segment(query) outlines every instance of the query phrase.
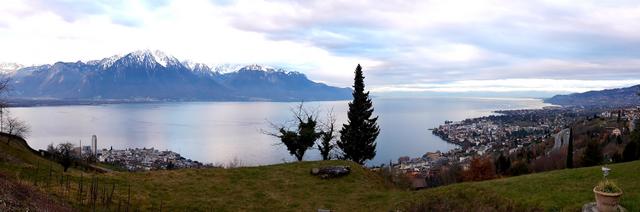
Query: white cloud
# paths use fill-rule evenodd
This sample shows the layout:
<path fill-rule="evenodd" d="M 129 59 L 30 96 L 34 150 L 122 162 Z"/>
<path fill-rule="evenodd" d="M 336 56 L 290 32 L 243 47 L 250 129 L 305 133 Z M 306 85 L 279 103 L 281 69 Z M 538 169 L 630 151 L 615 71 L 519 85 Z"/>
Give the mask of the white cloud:
<path fill-rule="evenodd" d="M 358 63 L 364 65 L 369 87 L 400 89 L 409 84 L 460 82 L 467 80 L 523 79 L 578 80 L 595 81 L 604 80 L 640 80 L 640 3 L 635 1 L 604 2 L 600 1 L 509 1 L 487 0 L 474 1 L 396 0 L 389 1 L 357 0 L 351 1 L 329 0 L 276 0 L 270 1 L 238 0 L 217 4 L 209 0 L 178 1 L 172 0 L 160 3 L 153 1 L 74 1 L 6 0 L 0 8 L 0 61 L 34 64 L 96 59 L 144 48 L 163 50 L 179 58 L 208 63 L 260 63 L 290 67 L 305 73 L 312 79 L 342 86 L 351 85 L 353 67 Z M 577 90 L 583 90 L 581 84 L 569 84 Z M 494 86 L 485 90 L 500 90 Z"/>
<path fill-rule="evenodd" d="M 119 14 L 128 14 L 142 24 L 138 28 L 114 23 L 110 13 L 92 15 L 70 22 L 52 11 L 28 11 L 33 8 L 22 8 L 19 1 L 13 7 L 32 14 L 21 17 L 16 16 L 3 19 L 12 24 L 7 28 L 0 28 L 0 45 L 3 49 L 0 53 L 1 60 L 30 64 L 52 63 L 58 61 L 70 61 L 99 59 L 110 55 L 127 53 L 137 49 L 159 49 L 174 55 L 179 58 L 208 63 L 253 63 L 280 64 L 302 70 L 311 76 L 335 83 L 348 82 L 353 69 L 357 63 L 365 63 L 372 66 L 380 62 L 356 56 L 336 56 L 327 50 L 305 43 L 284 40 L 278 41 L 270 40 L 260 33 L 242 31 L 228 24 L 223 9 L 206 1 L 173 1 L 169 5 L 150 11 L 138 2 L 127 2 L 126 11 L 113 11 Z M 346 77 L 346 80 L 337 80 Z"/>

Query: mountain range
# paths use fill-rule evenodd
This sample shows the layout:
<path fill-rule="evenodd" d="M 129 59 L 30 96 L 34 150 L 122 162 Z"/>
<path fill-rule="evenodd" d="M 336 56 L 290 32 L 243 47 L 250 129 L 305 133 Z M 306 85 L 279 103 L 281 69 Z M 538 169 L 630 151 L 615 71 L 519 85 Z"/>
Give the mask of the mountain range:
<path fill-rule="evenodd" d="M 572 107 L 586 107 L 607 108 L 631 106 L 635 106 L 640 105 L 640 96 L 638 96 L 640 89 L 640 85 L 636 85 L 629 87 L 603 90 L 599 91 L 590 91 L 582 93 L 577 93 L 565 95 L 557 95 L 545 100 L 545 102 L 558 105 Z"/>
<path fill-rule="evenodd" d="M 97 60 L 72 62 L 57 62 L 53 64 L 25 67 L 18 64 L 0 64 L 0 73 L 11 78 L 10 85 L 12 89 L 9 95 L 9 99 L 112 100 L 161 101 L 165 100 L 180 101 L 292 101 L 337 100 L 350 98 L 351 89 L 334 87 L 311 81 L 303 73 L 258 65 L 241 65 L 229 64 L 214 66 L 186 61 L 181 61 L 174 57 L 157 50 L 139 50 L 122 56 L 118 55 Z"/>

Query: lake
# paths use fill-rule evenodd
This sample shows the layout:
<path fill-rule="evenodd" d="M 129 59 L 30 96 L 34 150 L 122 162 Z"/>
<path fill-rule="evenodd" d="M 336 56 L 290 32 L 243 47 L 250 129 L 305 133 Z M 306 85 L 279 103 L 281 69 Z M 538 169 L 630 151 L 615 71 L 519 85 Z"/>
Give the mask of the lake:
<path fill-rule="evenodd" d="M 285 123 L 292 120 L 291 109 L 300 103 L 274 102 L 181 102 L 175 103 L 121 104 L 89 106 L 62 106 L 10 108 L 11 114 L 27 122 L 31 127 L 32 131 L 27 139 L 31 147 L 44 150 L 49 143 L 73 142 L 77 145 L 81 139 L 86 146 L 94 133 L 98 138 L 98 147 L 115 149 L 152 147 L 162 150 L 168 149 L 179 153 L 186 158 L 208 163 L 227 163 L 237 159 L 247 166 L 280 163 L 295 160 L 282 145 L 276 145 L 278 140 L 265 134 L 264 131 L 273 131 L 269 123 Z M 434 136 L 429 129 L 436 127 L 446 120 L 461 120 L 467 118 L 491 115 L 495 110 L 512 109 L 528 109 L 541 108 L 548 105 L 538 99 L 476 98 L 426 98 L 374 98 L 375 115 L 379 116 L 379 124 L 381 132 L 377 140 L 377 156 L 367 164 L 374 165 L 396 161 L 399 156 L 418 157 L 429 151 L 445 151 L 456 147 Z M 324 102 L 305 102 L 305 107 L 319 111 L 322 116 L 332 109 L 339 124 L 346 122 L 347 105 L 348 101 L 328 101 Z M 316 160 L 320 158 L 318 151 L 311 148 L 305 156 L 305 160 Z"/>

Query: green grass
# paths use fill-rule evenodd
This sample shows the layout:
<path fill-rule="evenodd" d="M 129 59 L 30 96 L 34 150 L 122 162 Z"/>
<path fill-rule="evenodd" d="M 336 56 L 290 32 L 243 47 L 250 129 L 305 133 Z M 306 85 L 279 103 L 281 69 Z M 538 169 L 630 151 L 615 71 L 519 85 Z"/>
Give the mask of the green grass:
<path fill-rule="evenodd" d="M 144 204 L 150 204 L 157 208 L 161 199 L 165 205 L 176 209 L 207 208 L 215 208 L 221 211 L 249 210 L 282 211 L 307 211 L 322 208 L 346 210 L 375 210 L 388 207 L 394 203 L 400 195 L 406 195 L 406 193 L 386 187 L 380 177 L 350 162 L 340 161 L 328 161 L 326 162 L 307 162 L 258 167 L 227 169 L 215 169 L 162 171 L 130 174 L 124 173 L 116 173 L 114 177 L 123 178 L 135 185 L 135 190 L 143 190 L 148 192 L 149 197 Z M 325 165 L 350 165 L 353 169 L 351 175 L 339 179 L 329 180 L 322 180 L 309 174 L 310 168 Z"/>
<path fill-rule="evenodd" d="M 47 177 L 49 167 L 52 167 L 54 176 L 60 176 L 60 166 L 37 156 L 14 144 L 8 145 L 0 139 L 0 172 L 29 184 L 36 180 L 42 191 L 66 200 L 76 207 L 89 208 L 86 200 L 81 205 L 73 194 L 78 193 L 78 184 L 81 175 L 85 184 L 83 188 L 86 194 L 90 177 L 96 176 L 99 182 L 98 190 L 110 190 L 115 184 L 114 199 L 108 206 L 114 208 L 119 204 L 124 208 L 128 198 L 128 186 L 131 186 L 131 206 L 144 210 L 157 210 L 162 203 L 163 210 L 180 211 L 208 210 L 212 208 L 218 211 L 312 211 L 320 208 L 341 211 L 386 211 L 424 204 L 425 209 L 455 211 L 519 211 L 528 210 L 567 211 L 578 211 L 583 204 L 594 201 L 592 189 L 601 178 L 601 171 L 596 167 L 554 171 L 482 182 L 463 183 L 431 189 L 416 191 L 408 191 L 390 187 L 380 176 L 353 163 L 345 161 L 324 161 L 293 163 L 256 167 L 225 169 L 191 169 L 134 173 L 122 172 L 115 172 L 103 174 L 89 173 L 74 169 L 65 175 L 71 177 L 71 191 L 66 193 L 62 187 L 46 186 L 47 180 L 55 182 Z M 625 192 L 621 204 L 630 211 L 640 211 L 640 161 L 611 165 L 612 172 L 610 179 L 615 180 Z M 348 165 L 352 167 L 352 174 L 338 179 L 323 180 L 308 174 L 311 168 L 327 165 Z"/>
<path fill-rule="evenodd" d="M 450 199 L 460 194 L 464 194 L 472 199 L 483 200 L 484 197 L 498 197 L 499 204 L 484 204 L 489 207 L 504 204 L 519 208 L 537 208 L 547 210 L 577 211 L 586 203 L 595 201 L 592 189 L 603 178 L 599 167 L 588 167 L 568 170 L 560 170 L 515 177 L 479 182 L 463 183 L 415 192 L 414 202 L 426 201 L 433 202 Z M 616 181 L 624 193 L 620 204 L 630 211 L 640 211 L 640 161 L 616 164 L 609 165 L 613 169 L 608 179 Z M 475 203 L 471 201 L 467 203 L 460 202 L 462 208 L 473 208 Z"/>

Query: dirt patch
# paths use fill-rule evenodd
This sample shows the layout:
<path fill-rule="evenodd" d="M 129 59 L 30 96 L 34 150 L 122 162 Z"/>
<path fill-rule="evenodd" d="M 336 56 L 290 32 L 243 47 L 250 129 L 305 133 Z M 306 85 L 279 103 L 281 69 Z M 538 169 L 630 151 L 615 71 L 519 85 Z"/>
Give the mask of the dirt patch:
<path fill-rule="evenodd" d="M 28 185 L 25 185 L 14 180 L 1 173 L 0 174 L 0 211 L 74 211 L 71 207 L 65 204 L 56 201 L 47 195 Z"/>
<path fill-rule="evenodd" d="M 10 154 L 7 153 L 1 149 L 0 150 L 0 162 L 6 163 L 17 164 L 22 164 L 23 162 L 23 161 Z"/>

